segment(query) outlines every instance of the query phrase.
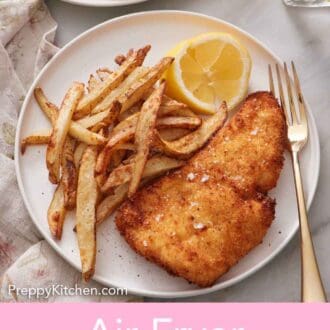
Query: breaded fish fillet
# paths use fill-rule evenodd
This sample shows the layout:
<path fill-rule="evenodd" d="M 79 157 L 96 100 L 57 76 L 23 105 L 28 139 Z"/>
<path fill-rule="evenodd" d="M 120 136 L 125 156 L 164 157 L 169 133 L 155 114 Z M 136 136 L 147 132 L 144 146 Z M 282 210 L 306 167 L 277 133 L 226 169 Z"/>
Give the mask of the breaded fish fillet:
<path fill-rule="evenodd" d="M 267 191 L 276 185 L 283 163 L 283 155 L 286 142 L 286 126 L 283 112 L 271 94 L 264 92 L 259 92 L 249 96 L 238 112 L 223 129 L 218 132 L 206 146 L 188 161 L 187 165 L 152 183 L 135 194 L 131 200 L 127 200 L 118 211 L 116 219 L 117 227 L 126 240 L 134 250 L 148 259 L 162 266 L 168 271 L 202 287 L 210 286 L 254 247 L 261 242 L 275 215 L 275 202 L 266 196 Z"/>

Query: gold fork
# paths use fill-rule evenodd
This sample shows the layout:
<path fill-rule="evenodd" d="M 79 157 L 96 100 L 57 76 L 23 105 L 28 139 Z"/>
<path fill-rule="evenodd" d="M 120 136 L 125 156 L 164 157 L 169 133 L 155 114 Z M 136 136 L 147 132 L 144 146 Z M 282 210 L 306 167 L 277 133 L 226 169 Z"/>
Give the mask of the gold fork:
<path fill-rule="evenodd" d="M 285 85 L 283 84 L 278 63 L 275 65 L 278 87 L 278 91 L 281 105 L 285 113 L 288 127 L 288 137 L 291 147 L 291 156 L 294 174 L 296 195 L 297 199 L 300 226 L 301 248 L 301 272 L 302 276 L 301 285 L 301 300 L 304 302 L 326 302 L 326 296 L 322 282 L 314 250 L 313 244 L 309 227 L 304 195 L 303 186 L 300 170 L 299 159 L 299 153 L 305 145 L 308 139 L 308 123 L 304 99 L 301 91 L 300 84 L 294 63 L 291 61 L 293 76 L 293 84 L 291 81 L 286 63 L 284 63 L 284 67 Z M 275 97 L 274 79 L 271 65 L 268 65 L 269 81 L 270 90 Z M 285 98 L 284 87 L 286 85 L 286 96 Z M 286 99 L 289 105 L 287 107 Z"/>

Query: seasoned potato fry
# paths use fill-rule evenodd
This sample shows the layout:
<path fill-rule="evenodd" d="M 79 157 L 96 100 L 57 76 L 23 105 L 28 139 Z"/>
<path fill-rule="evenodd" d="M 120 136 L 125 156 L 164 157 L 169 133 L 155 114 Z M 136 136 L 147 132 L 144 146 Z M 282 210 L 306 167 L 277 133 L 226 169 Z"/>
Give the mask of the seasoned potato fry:
<path fill-rule="evenodd" d="M 158 130 L 159 135 L 163 140 L 168 141 L 173 141 L 183 137 L 188 134 L 191 133 L 191 130 L 179 128 L 163 128 Z"/>
<path fill-rule="evenodd" d="M 124 112 L 121 112 L 118 117 L 118 121 L 121 122 L 125 120 L 129 117 L 139 112 L 141 107 L 143 103 L 143 101 L 140 105 L 139 102 Z"/>
<path fill-rule="evenodd" d="M 49 178 L 52 183 L 58 183 L 60 179 L 60 173 L 61 155 L 67 134 L 69 130 L 71 118 L 84 91 L 84 85 L 75 81 L 66 94 L 62 103 L 57 120 L 54 126 L 50 140 L 48 144 L 46 156 L 46 161 L 47 167 L 49 171 Z"/>
<path fill-rule="evenodd" d="M 130 54 L 132 54 L 134 50 L 132 49 L 133 48 L 129 49 L 126 55 L 122 54 L 118 54 L 115 58 L 114 60 L 116 64 L 121 65 L 124 63 L 127 58 L 128 57 L 132 55 Z"/>
<path fill-rule="evenodd" d="M 149 70 L 139 81 L 135 82 L 127 92 L 119 97 L 118 100 L 122 105 L 121 113 L 127 110 L 132 106 L 142 99 L 144 95 L 161 77 L 166 70 L 171 64 L 175 58 L 169 57 L 164 57 L 160 62 L 153 67 L 149 69 Z"/>
<path fill-rule="evenodd" d="M 201 125 L 201 119 L 198 117 L 164 117 L 156 119 L 156 127 L 161 129 L 165 127 L 178 128 L 184 128 L 193 129 Z M 124 120 L 114 127 L 113 134 L 119 131 L 133 126 L 135 129 L 139 118 L 140 112 L 138 112 L 128 117 Z"/>
<path fill-rule="evenodd" d="M 71 210 L 75 208 L 76 202 L 77 178 L 77 170 L 74 161 L 74 151 L 75 141 L 71 137 L 67 137 L 64 145 L 62 159 L 62 173 L 61 182 L 63 183 L 64 193 L 64 203 L 67 210 Z"/>
<path fill-rule="evenodd" d="M 137 151 L 134 160 L 133 164 L 132 177 L 129 186 L 128 197 L 130 197 L 135 193 L 138 188 L 149 153 L 149 149 L 152 143 L 152 139 L 156 122 L 158 110 L 159 110 L 165 88 L 165 82 L 162 82 L 159 87 L 155 90 L 145 102 L 142 107 L 136 127 L 135 138 L 135 143 L 137 147 Z"/>
<path fill-rule="evenodd" d="M 164 97 L 162 101 L 161 107 L 159 112 L 159 116 L 165 116 L 169 114 L 174 111 L 179 110 L 186 109 L 184 110 L 189 110 L 189 107 L 185 104 L 175 100 L 168 97 Z M 190 109 L 192 116 L 196 116 Z"/>
<path fill-rule="evenodd" d="M 37 102 L 40 108 L 45 114 L 48 117 L 54 127 L 54 125 L 58 116 L 58 110 L 57 106 L 50 102 L 46 97 L 43 91 L 40 87 L 36 87 L 34 91 L 34 95 Z"/>
<path fill-rule="evenodd" d="M 57 239 L 61 239 L 66 212 L 65 204 L 64 199 L 64 187 L 62 182 L 60 182 L 55 191 L 47 213 L 48 223 L 51 234 Z"/>
<path fill-rule="evenodd" d="M 21 153 L 24 154 L 27 146 L 29 145 L 33 145 L 48 144 L 50 140 L 52 130 L 47 130 L 42 132 L 32 134 L 32 135 L 25 137 L 21 142 Z"/>
<path fill-rule="evenodd" d="M 147 73 L 148 69 L 144 67 L 138 67 L 130 74 L 129 74 L 127 78 L 115 89 L 109 94 L 97 105 L 95 107 L 91 112 L 92 114 L 96 114 L 100 112 L 106 111 L 110 109 L 115 101 L 123 94 L 127 92 L 131 86 L 131 85 L 137 81 Z"/>
<path fill-rule="evenodd" d="M 80 142 L 76 147 L 74 153 L 74 163 L 77 170 L 79 169 L 81 160 L 84 152 L 85 152 L 86 148 L 87 148 L 87 144 Z"/>
<path fill-rule="evenodd" d="M 87 89 L 89 93 L 93 91 L 92 90 L 96 89 L 101 85 L 101 81 L 100 81 L 92 74 L 91 74 L 88 81 L 87 88 Z"/>
<path fill-rule="evenodd" d="M 97 153 L 96 147 L 90 145 L 86 150 L 81 161 L 79 172 L 77 192 L 76 226 L 78 242 L 82 267 L 82 273 L 84 281 L 88 282 L 93 275 L 95 270 L 96 254 L 96 206 L 98 199 L 98 187 L 94 175 Z"/>
<path fill-rule="evenodd" d="M 106 118 L 108 117 L 110 111 L 109 110 L 105 110 L 107 111 L 100 112 L 96 114 L 88 116 L 85 117 L 76 121 L 76 123 L 86 128 L 90 128 L 97 124 L 101 122 Z"/>
<path fill-rule="evenodd" d="M 138 112 L 128 117 L 124 120 L 117 124 L 114 128 L 112 134 L 113 135 L 122 130 L 125 129 L 132 127 L 136 128 L 136 126 L 140 113 L 141 112 Z"/>
<path fill-rule="evenodd" d="M 132 143 L 125 143 L 121 144 L 115 147 L 115 150 L 123 150 L 136 151 L 136 146 Z"/>
<path fill-rule="evenodd" d="M 157 120 L 156 124 L 157 128 L 164 128 L 168 127 L 177 128 L 194 129 L 200 126 L 202 122 L 200 118 L 198 117 L 164 117 L 157 119 Z"/>
<path fill-rule="evenodd" d="M 106 197 L 101 201 L 97 208 L 96 214 L 97 224 L 98 225 L 104 221 L 107 217 L 111 215 L 120 204 L 126 199 L 128 190 L 128 185 L 124 184 L 115 189 L 115 190 L 113 194 Z"/>
<path fill-rule="evenodd" d="M 173 169 L 183 166 L 185 162 L 184 161 L 171 158 L 161 155 L 156 155 L 149 159 L 146 163 L 145 167 L 143 171 L 142 178 L 146 178 L 155 177 L 165 173 Z M 133 168 L 133 164 L 129 164 L 125 165 L 121 165 L 113 170 L 110 174 L 104 185 L 101 188 L 101 192 L 105 193 L 109 192 L 113 188 L 126 183 L 131 180 Z"/>
<path fill-rule="evenodd" d="M 116 122 L 121 109 L 121 105 L 118 101 L 114 101 L 112 104 L 111 108 L 101 113 L 96 114 L 89 117 L 84 117 L 85 121 L 82 125 L 92 125 L 92 130 L 96 132 L 98 132 L 101 128 L 108 127 Z M 87 122 L 87 118 L 89 118 L 89 122 Z M 98 119 L 94 117 L 99 116 Z M 99 115 L 102 114 L 102 116 Z"/>
<path fill-rule="evenodd" d="M 218 111 L 213 115 L 202 123 L 200 127 L 196 130 L 189 134 L 177 140 L 173 141 L 164 141 L 156 131 L 156 140 L 156 148 L 158 149 L 167 155 L 177 157 L 183 159 L 189 158 L 194 153 L 204 146 L 208 141 L 224 124 L 226 120 L 227 116 L 227 108 L 225 103 L 223 103 Z"/>
<path fill-rule="evenodd" d="M 124 149 L 119 149 L 117 148 L 113 154 L 112 157 L 110 165 L 110 170 L 111 170 L 118 167 L 121 163 L 123 159 L 124 159 L 126 154 L 126 150 Z"/>
<path fill-rule="evenodd" d="M 135 127 L 127 127 L 112 135 L 106 145 L 103 149 L 98 156 L 95 170 L 97 174 L 104 174 L 106 171 L 110 163 L 111 157 L 114 151 L 116 150 L 115 147 L 130 140 L 130 139 L 134 137 L 135 131 Z"/>
<path fill-rule="evenodd" d="M 99 134 L 91 131 L 83 127 L 77 123 L 73 121 L 72 120 L 70 124 L 69 131 L 70 135 L 80 141 L 90 145 L 103 145 L 108 140 Z"/>
<path fill-rule="evenodd" d="M 199 118 L 193 111 L 188 108 L 173 108 L 162 106 L 161 107 L 159 111 L 159 117 L 170 116 L 177 116 L 188 117 Z"/>
<path fill-rule="evenodd" d="M 177 104 L 171 105 L 166 105 L 166 103 L 162 99 L 162 104 L 160 108 L 158 113 L 158 117 L 171 116 L 192 117 L 199 118 L 196 114 L 185 105 L 182 107 L 180 102 L 178 106 Z M 141 105 L 142 107 L 143 102 L 140 104 L 136 104 L 124 112 L 123 112 L 119 115 L 118 119 L 120 122 L 126 119 L 132 115 L 140 111 Z M 175 102 L 177 102 L 173 100 L 169 100 Z"/>
<path fill-rule="evenodd" d="M 98 89 L 92 90 L 92 92 L 84 96 L 79 103 L 74 115 L 74 119 L 79 119 L 90 113 L 95 106 L 99 103 L 113 90 L 118 87 L 121 83 L 133 70 L 139 66 L 141 66 L 146 56 L 150 49 L 149 45 L 138 50 L 131 55 L 120 67 L 118 71 L 110 75 L 107 79 L 103 81 L 101 85 Z"/>
<path fill-rule="evenodd" d="M 100 80 L 103 81 L 107 79 L 112 73 L 113 75 L 113 71 L 112 71 L 108 68 L 99 68 L 96 72 Z"/>
<path fill-rule="evenodd" d="M 93 145 L 98 145 L 106 143 L 106 139 L 96 133 L 94 133 L 81 126 L 78 122 L 71 121 L 69 130 L 69 134 L 80 141 Z M 58 116 L 58 108 L 53 103 L 49 102 L 41 88 L 36 88 L 34 92 L 35 97 L 39 105 L 42 110 L 47 116 L 49 118 L 53 125 L 56 121 Z"/>

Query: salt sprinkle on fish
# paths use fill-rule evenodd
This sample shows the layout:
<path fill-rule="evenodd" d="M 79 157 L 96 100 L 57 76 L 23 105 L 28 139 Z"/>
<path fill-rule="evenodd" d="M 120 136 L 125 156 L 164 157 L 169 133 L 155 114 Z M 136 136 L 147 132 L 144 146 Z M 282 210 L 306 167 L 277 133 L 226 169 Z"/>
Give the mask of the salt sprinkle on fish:
<path fill-rule="evenodd" d="M 205 174 L 204 174 L 201 179 L 201 182 L 204 183 L 208 181 L 209 179 L 209 175 Z"/>
<path fill-rule="evenodd" d="M 255 130 L 254 128 L 253 132 L 252 130 L 250 134 L 253 135 L 257 135 L 257 134 L 259 130 L 257 127 Z"/>
<path fill-rule="evenodd" d="M 194 229 L 199 230 L 206 228 L 204 227 L 206 226 L 202 223 L 194 223 L 193 225 Z"/>
<path fill-rule="evenodd" d="M 194 173 L 190 173 L 187 175 L 187 179 L 190 181 L 194 180 L 195 178 L 195 174 Z"/>
<path fill-rule="evenodd" d="M 155 219 L 158 223 L 160 221 L 163 216 L 163 214 L 157 214 L 155 217 Z"/>

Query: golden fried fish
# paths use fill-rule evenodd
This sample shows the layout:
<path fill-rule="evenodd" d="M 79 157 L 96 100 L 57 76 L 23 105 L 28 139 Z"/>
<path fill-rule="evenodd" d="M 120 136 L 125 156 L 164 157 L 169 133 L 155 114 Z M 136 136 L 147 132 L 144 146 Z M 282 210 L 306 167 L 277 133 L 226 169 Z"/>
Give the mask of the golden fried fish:
<path fill-rule="evenodd" d="M 286 144 L 286 125 L 284 115 L 275 98 L 268 92 L 257 92 L 249 96 L 238 111 L 224 128 L 218 131 L 208 144 L 190 159 L 185 166 L 155 181 L 135 194 L 132 199 L 123 203 L 116 216 L 117 227 L 128 243 L 136 252 L 165 268 L 170 273 L 179 276 L 202 287 L 211 286 L 219 277 L 225 273 L 253 248 L 261 243 L 275 216 L 275 202 L 266 195 L 269 190 L 275 187 L 283 164 L 283 155 Z"/>

